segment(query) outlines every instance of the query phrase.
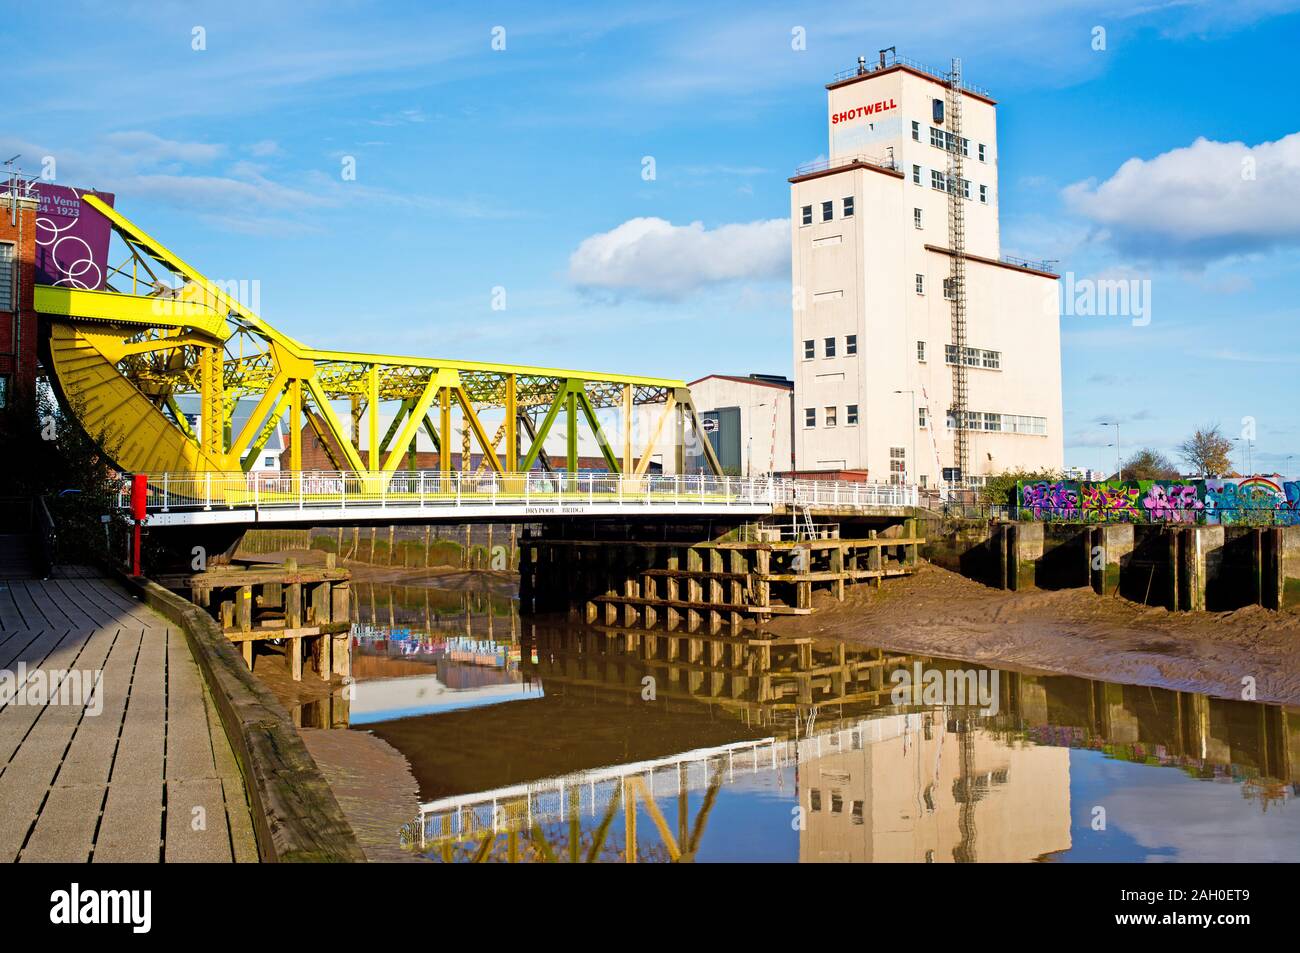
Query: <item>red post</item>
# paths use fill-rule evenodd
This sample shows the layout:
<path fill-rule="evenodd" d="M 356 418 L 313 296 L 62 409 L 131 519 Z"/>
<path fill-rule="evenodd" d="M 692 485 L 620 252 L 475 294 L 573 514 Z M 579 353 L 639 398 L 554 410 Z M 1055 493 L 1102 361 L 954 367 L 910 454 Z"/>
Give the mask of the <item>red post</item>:
<path fill-rule="evenodd" d="M 141 547 L 141 526 L 147 517 L 147 476 L 143 474 L 134 474 L 132 478 L 131 503 L 131 514 L 134 522 L 132 548 L 132 572 L 136 577 L 141 575 L 140 553 Z"/>

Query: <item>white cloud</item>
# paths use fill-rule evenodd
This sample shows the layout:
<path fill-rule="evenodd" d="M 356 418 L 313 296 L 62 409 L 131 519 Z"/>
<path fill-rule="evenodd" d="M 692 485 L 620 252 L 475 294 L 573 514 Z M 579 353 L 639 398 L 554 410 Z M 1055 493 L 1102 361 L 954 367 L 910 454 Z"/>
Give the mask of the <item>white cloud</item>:
<path fill-rule="evenodd" d="M 142 163 L 165 162 L 208 162 L 224 153 L 224 146 L 217 144 L 171 140 L 146 131 L 124 131 L 106 134 L 102 139 L 107 145 L 121 154 Z"/>
<path fill-rule="evenodd" d="M 260 157 L 280 156 L 284 154 L 278 142 L 272 139 L 263 139 L 248 146 L 248 150 L 253 156 Z"/>
<path fill-rule="evenodd" d="M 725 225 L 709 230 L 700 222 L 678 226 L 658 217 L 640 217 L 629 220 L 611 230 L 584 239 L 570 257 L 569 280 L 581 287 L 626 292 L 656 298 L 678 298 L 709 285 L 746 280 L 774 280 L 789 275 L 789 223 L 786 218 Z"/>
<path fill-rule="evenodd" d="M 0 152 L 28 157 L 27 171 L 39 169 L 39 157 L 50 155 L 57 160 L 57 182 L 115 193 L 118 207 L 130 215 L 135 204 L 147 200 L 191 211 L 213 226 L 245 234 L 294 235 L 315 231 L 321 226 L 314 216 L 322 209 L 361 204 L 430 211 L 457 218 L 504 219 L 517 214 L 474 196 L 447 197 L 365 186 L 314 170 L 292 176 L 292 183 L 267 177 L 263 165 L 245 160 L 232 161 L 215 170 L 190 171 L 192 165 L 212 166 L 211 161 L 230 152 L 225 144 L 192 143 L 166 139 L 147 132 L 120 132 L 101 137 L 87 149 L 54 149 L 0 134 Z M 272 155 L 273 140 L 265 140 L 251 148 L 259 155 Z"/>
<path fill-rule="evenodd" d="M 1145 258 L 1176 258 L 1207 261 L 1300 243 L 1300 131 L 1276 141 L 1250 146 L 1240 142 L 1217 142 L 1203 138 L 1150 159 L 1130 158 L 1104 183 L 1089 180 L 1068 186 L 1063 193 L 1068 205 L 1106 230 L 1106 237 L 1122 251 Z"/>
<path fill-rule="evenodd" d="M 145 197 L 184 207 L 228 211 L 232 206 L 250 208 L 270 208 L 292 210 L 332 203 L 309 191 L 288 187 L 245 171 L 242 178 L 219 176 L 194 176 L 143 174 L 124 180 L 117 188 L 122 197 L 137 201 Z"/>
<path fill-rule="evenodd" d="M 393 113 L 389 113 L 377 118 L 369 120 L 372 125 L 381 126 L 394 126 L 410 124 L 422 124 L 430 121 L 430 117 L 418 108 L 405 108 Z"/>

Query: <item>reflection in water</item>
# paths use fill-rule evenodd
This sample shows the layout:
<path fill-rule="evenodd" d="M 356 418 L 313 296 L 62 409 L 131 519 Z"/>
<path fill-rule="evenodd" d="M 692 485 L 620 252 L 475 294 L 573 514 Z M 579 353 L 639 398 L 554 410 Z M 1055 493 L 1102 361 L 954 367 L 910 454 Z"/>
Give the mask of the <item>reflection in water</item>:
<path fill-rule="evenodd" d="M 1300 779 L 1300 710 L 1071 677 L 997 672 L 995 714 L 965 705 L 895 705 L 891 673 L 920 661 L 926 668 L 970 670 L 963 663 L 906 656 L 864 646 L 807 639 L 761 639 L 520 623 L 509 601 L 480 594 L 375 588 L 354 629 L 355 693 L 347 710 L 317 711 L 307 723 L 363 725 L 404 752 L 420 785 L 422 812 L 400 835 L 406 845 L 433 860 L 582 861 L 760 860 L 961 862 L 1048 859 L 1289 859 L 1300 830 L 1300 813 L 1291 805 Z"/>

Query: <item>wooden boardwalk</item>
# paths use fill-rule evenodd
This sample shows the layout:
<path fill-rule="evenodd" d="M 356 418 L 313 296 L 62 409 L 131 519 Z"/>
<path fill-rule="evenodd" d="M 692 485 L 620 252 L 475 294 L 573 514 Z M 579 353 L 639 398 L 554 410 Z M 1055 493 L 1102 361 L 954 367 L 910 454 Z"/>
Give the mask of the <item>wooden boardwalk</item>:
<path fill-rule="evenodd" d="M 48 580 L 0 579 L 0 672 L 17 673 L 22 662 L 32 686 L 33 671 L 101 672 L 100 697 L 85 704 L 38 704 L 35 699 L 0 697 L 0 861 L 141 862 L 241 862 L 258 860 L 252 824 L 239 769 L 183 632 L 92 570 L 71 569 Z"/>

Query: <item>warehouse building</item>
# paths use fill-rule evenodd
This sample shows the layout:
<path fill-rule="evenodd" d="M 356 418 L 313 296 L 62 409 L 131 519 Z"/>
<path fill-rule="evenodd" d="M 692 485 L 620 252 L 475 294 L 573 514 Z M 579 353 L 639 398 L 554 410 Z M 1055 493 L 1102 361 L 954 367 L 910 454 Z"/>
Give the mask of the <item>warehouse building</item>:
<path fill-rule="evenodd" d="M 725 474 L 748 477 L 765 476 L 793 469 L 792 457 L 793 431 L 793 383 L 787 378 L 773 375 L 751 374 L 746 377 L 714 374 L 688 383 L 693 398 L 701 409 L 701 421 Z"/>
<path fill-rule="evenodd" d="M 1009 259 L 1001 255 L 996 104 L 986 92 L 962 83 L 959 62 L 942 74 L 884 53 L 874 66 L 864 63 L 827 85 L 829 158 L 790 177 L 796 470 L 803 471 L 865 470 L 873 481 L 976 486 L 992 475 L 1012 469 L 1059 469 L 1063 462 L 1058 282 L 1053 263 Z"/>

